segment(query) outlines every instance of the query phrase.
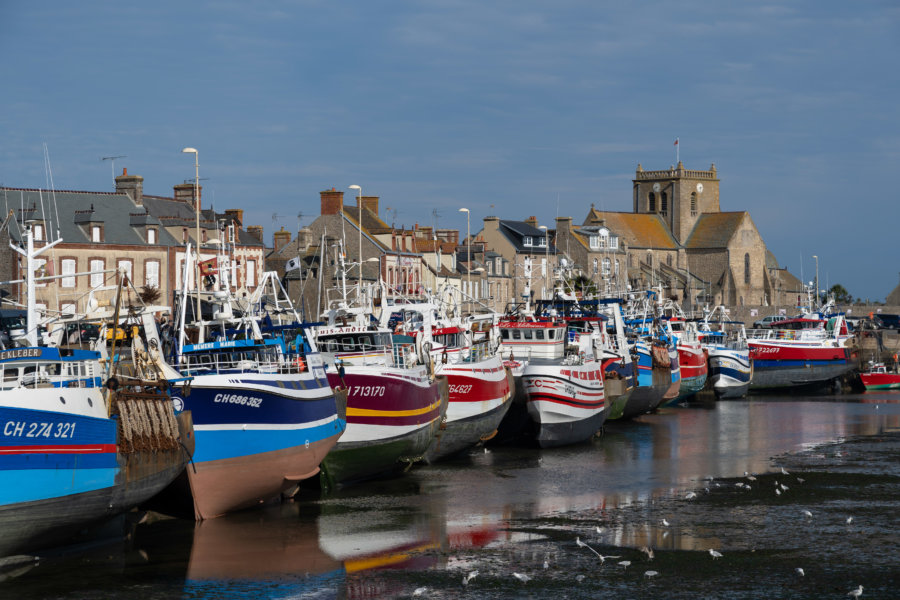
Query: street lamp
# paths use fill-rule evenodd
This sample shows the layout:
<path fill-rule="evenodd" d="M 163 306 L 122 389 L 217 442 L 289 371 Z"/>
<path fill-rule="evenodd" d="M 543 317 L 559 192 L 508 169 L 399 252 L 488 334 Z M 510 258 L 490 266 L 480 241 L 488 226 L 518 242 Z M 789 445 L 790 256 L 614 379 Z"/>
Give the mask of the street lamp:
<path fill-rule="evenodd" d="M 549 287 L 549 272 L 550 268 L 549 261 L 549 230 L 547 226 L 542 225 L 537 228 L 545 231 L 545 267 L 543 272 L 544 286 L 544 291 L 543 295 L 546 300 L 548 297 L 547 290 Z"/>
<path fill-rule="evenodd" d="M 816 306 L 813 307 L 813 310 L 817 310 L 819 303 L 819 286 L 818 263 L 818 255 L 812 255 L 815 260 L 815 279 L 816 301 Z"/>
<path fill-rule="evenodd" d="M 362 224 L 362 205 L 361 201 L 362 195 L 362 190 L 360 185 L 350 185 L 348 189 L 352 189 L 357 190 L 358 194 L 357 201 L 358 199 L 358 232 L 359 230 L 358 238 L 359 242 L 358 251 L 359 268 L 358 285 L 358 297 L 362 303 L 362 244 L 361 240 Z"/>
<path fill-rule="evenodd" d="M 199 262 L 200 260 L 199 247 L 201 237 L 200 232 L 199 193 L 199 167 L 198 152 L 195 148 L 189 147 L 184 147 L 181 153 L 193 153 L 195 156 L 195 165 L 194 200 L 196 223 L 196 236 L 195 240 L 197 247 L 197 258 L 195 262 L 196 307 L 196 311 L 195 320 L 202 320 L 201 312 L 200 293 L 200 271 Z"/>
<path fill-rule="evenodd" d="M 467 268 L 466 266 L 467 274 L 467 288 L 469 288 L 469 292 L 471 292 L 471 250 L 470 227 L 470 212 L 468 208 L 460 208 L 458 212 L 465 212 L 467 216 Z"/>

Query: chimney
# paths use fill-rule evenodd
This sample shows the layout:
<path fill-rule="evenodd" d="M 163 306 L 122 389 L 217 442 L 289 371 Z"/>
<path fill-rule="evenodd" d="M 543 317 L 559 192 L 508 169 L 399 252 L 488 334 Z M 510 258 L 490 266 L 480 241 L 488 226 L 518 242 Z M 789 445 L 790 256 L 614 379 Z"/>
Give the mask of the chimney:
<path fill-rule="evenodd" d="M 525 223 L 535 228 L 539 227 L 538 226 L 538 219 L 534 216 L 529 216 L 525 221 Z"/>
<path fill-rule="evenodd" d="M 264 244 L 264 230 L 263 226 L 257 225 L 251 225 L 246 228 L 248 233 L 252 235 Z"/>
<path fill-rule="evenodd" d="M 290 242 L 291 238 L 291 233 L 285 230 L 282 225 L 281 229 L 273 234 L 273 248 L 276 253 Z"/>
<path fill-rule="evenodd" d="M 499 230 L 499 217 L 493 216 L 488 216 L 483 219 L 484 225 L 483 229 L 485 233 Z"/>
<path fill-rule="evenodd" d="M 197 211 L 197 207 L 194 206 L 194 183 L 182 183 L 174 186 L 174 199 L 190 206 Z M 202 198 L 202 186 L 198 186 L 197 194 L 198 198 L 198 203 Z"/>
<path fill-rule="evenodd" d="M 142 206 L 142 193 L 143 177 L 138 175 L 128 175 L 127 168 L 123 168 L 123 174 L 115 178 L 116 193 L 122 193 L 128 195 L 131 200 L 138 206 Z"/>
<path fill-rule="evenodd" d="M 321 215 L 333 215 L 340 214 L 343 206 L 343 191 L 336 191 L 334 187 L 333 189 L 320 192 L 321 204 Z"/>
<path fill-rule="evenodd" d="M 362 209 L 371 211 L 375 216 L 378 216 L 379 204 L 379 196 L 361 196 L 362 204 Z"/>
<path fill-rule="evenodd" d="M 225 209 L 225 215 L 235 222 L 238 227 L 242 227 L 243 215 L 243 209 Z"/>
<path fill-rule="evenodd" d="M 298 252 L 304 252 L 308 250 L 312 240 L 312 231 L 308 228 L 304 227 L 298 231 L 297 242 L 297 246 Z"/>
<path fill-rule="evenodd" d="M 565 217 L 556 217 L 556 227 L 557 231 L 567 231 L 571 230 L 572 221 L 572 217 L 569 216 Z"/>

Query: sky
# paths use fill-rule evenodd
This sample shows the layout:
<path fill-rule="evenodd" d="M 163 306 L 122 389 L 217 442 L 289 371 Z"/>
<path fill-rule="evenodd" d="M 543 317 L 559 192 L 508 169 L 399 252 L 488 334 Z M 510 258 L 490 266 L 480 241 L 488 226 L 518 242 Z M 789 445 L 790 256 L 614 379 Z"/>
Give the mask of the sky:
<path fill-rule="evenodd" d="M 180 153 L 187 145 L 198 150 L 204 206 L 245 209 L 244 223 L 263 225 L 270 244 L 273 228 L 298 229 L 319 215 L 319 192 L 334 187 L 352 204 L 350 185 L 361 185 L 363 194 L 378 196 L 386 223 L 467 229 L 462 207 L 470 208 L 473 234 L 488 214 L 519 221 L 533 215 L 552 227 L 557 214 L 582 223 L 592 203 L 601 210 L 632 211 L 632 180 L 638 164 L 651 171 L 675 164 L 675 138 L 686 169 L 718 168 L 722 211 L 747 210 L 779 264 L 807 281 L 813 280 L 817 255 L 821 288 L 840 283 L 854 296 L 880 301 L 898 285 L 898 164 L 900 160 L 900 5 L 893 1 L 836 2 L 831 0 L 630 2 L 597 0 L 510 0 L 327 1 L 309 0 L 148 2 L 0 0 L 0 186 L 47 187 L 50 173 L 55 190 L 113 191 L 112 165 L 143 176 L 146 194 L 171 196 L 173 185 L 194 179 L 194 156 Z"/>

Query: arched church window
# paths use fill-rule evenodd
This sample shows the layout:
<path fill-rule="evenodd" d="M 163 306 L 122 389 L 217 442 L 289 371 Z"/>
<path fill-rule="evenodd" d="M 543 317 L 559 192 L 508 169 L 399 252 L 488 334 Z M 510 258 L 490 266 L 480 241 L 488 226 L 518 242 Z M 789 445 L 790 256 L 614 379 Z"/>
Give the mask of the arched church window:
<path fill-rule="evenodd" d="M 655 212 L 656 210 L 656 197 L 655 193 L 651 192 L 649 195 L 649 212 Z"/>
<path fill-rule="evenodd" d="M 598 260 L 599 259 L 595 258 L 593 260 L 593 273 L 596 274 L 598 273 Z"/>
<path fill-rule="evenodd" d="M 672 265 L 672 256 L 670 253 L 667 257 L 667 265 L 671 267 Z"/>
<path fill-rule="evenodd" d="M 691 215 L 696 217 L 697 211 L 697 193 L 692 191 L 691 198 L 690 207 Z"/>
<path fill-rule="evenodd" d="M 744 284 L 750 284 L 750 258 L 749 253 L 745 253 L 744 262 Z"/>
<path fill-rule="evenodd" d="M 668 209 L 668 204 L 667 193 L 662 191 L 661 196 L 661 212 L 665 214 L 667 213 Z"/>

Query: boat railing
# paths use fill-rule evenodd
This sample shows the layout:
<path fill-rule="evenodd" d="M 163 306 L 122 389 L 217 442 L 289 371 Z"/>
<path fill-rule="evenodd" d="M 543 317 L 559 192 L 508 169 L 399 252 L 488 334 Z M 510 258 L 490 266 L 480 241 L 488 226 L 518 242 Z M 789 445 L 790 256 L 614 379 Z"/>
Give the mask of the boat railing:
<path fill-rule="evenodd" d="M 459 362 L 464 363 L 473 363 L 482 362 L 488 359 L 492 354 L 489 343 L 487 340 L 481 342 L 477 342 L 468 348 L 461 349 L 459 355 Z"/>
<path fill-rule="evenodd" d="M 86 388 L 97 387 L 101 386 L 99 363 L 75 361 L 76 362 L 34 364 L 12 363 L 4 365 L 0 371 L 0 390 L 50 388 Z"/>
<path fill-rule="evenodd" d="M 283 357 L 278 355 L 270 356 L 257 355 L 248 357 L 241 354 L 213 353 L 214 354 L 188 355 L 186 366 L 182 370 L 187 375 L 198 375 L 220 373 L 292 374 L 303 373 L 310 369 L 304 353 L 293 353 Z"/>

